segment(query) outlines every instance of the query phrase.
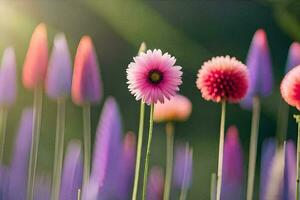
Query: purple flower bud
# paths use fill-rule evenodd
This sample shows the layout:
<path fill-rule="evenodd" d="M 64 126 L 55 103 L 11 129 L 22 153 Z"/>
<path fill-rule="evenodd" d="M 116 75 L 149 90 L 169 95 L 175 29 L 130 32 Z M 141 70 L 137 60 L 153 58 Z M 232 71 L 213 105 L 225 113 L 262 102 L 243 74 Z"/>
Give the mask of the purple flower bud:
<path fill-rule="evenodd" d="M 31 146 L 32 134 L 33 112 L 32 109 L 27 108 L 23 110 L 21 121 L 18 132 L 17 138 L 16 138 L 14 150 L 10 169 L 11 173 L 10 172 L 8 191 L 8 199 L 15 200 L 25 200 L 26 198 L 27 185 L 28 169 L 30 150 Z"/>
<path fill-rule="evenodd" d="M 83 170 L 83 164 L 81 152 L 81 147 L 79 142 L 71 141 L 67 148 L 67 150 L 66 155 L 64 161 L 62 175 L 60 193 L 60 200 L 75 200 L 77 199 L 78 191 L 81 187 L 82 182 Z"/>
<path fill-rule="evenodd" d="M 273 85 L 273 79 L 272 66 L 270 54 L 268 45 L 267 38 L 265 31 L 260 29 L 255 32 L 249 51 L 246 64 L 249 70 L 249 88 L 246 97 L 242 100 L 241 104 L 243 108 L 248 108 L 248 109 L 252 107 L 252 101 L 253 97 L 258 96 L 266 97 L 271 94 Z"/>
<path fill-rule="evenodd" d="M 192 167 L 193 159 L 192 161 L 193 153 L 191 149 L 190 149 L 188 144 L 184 145 L 186 146 L 178 146 L 176 149 L 175 157 L 175 161 L 173 175 L 173 183 L 175 187 L 180 189 L 183 188 L 189 188 L 190 185 L 192 180 Z"/>
<path fill-rule="evenodd" d="M 286 73 L 296 66 L 299 65 L 300 65 L 300 43 L 296 42 L 293 42 L 290 47 L 289 50 L 286 66 Z"/>
<path fill-rule="evenodd" d="M 16 61 L 14 49 L 11 47 L 7 48 L 6 48 L 3 54 L 2 61 L 0 69 L 0 107 L 9 107 L 13 105 L 15 103 L 16 99 L 17 90 L 16 81 Z"/>
<path fill-rule="evenodd" d="M 148 180 L 147 196 L 147 200 L 161 200 L 163 199 L 164 187 L 164 178 L 162 169 L 158 167 L 153 167 L 150 172 L 150 174 Z"/>
<path fill-rule="evenodd" d="M 70 54 L 67 42 L 64 34 L 57 34 L 54 40 L 54 44 L 52 52 L 49 63 L 46 79 L 46 92 L 49 97 L 53 99 L 57 99 L 66 98 L 70 93 L 71 87 L 72 71 L 72 67 Z"/>
<path fill-rule="evenodd" d="M 94 179 L 98 184 L 101 190 L 99 195 L 105 196 L 109 193 L 113 192 L 114 187 L 113 186 L 118 179 L 116 171 L 120 163 L 120 156 L 122 146 L 121 141 L 122 130 L 121 121 L 119 110 L 116 102 L 111 96 L 105 102 L 96 133 L 95 146 L 94 150 L 92 166 L 91 175 L 91 179 Z"/>
<path fill-rule="evenodd" d="M 37 177 L 37 178 L 34 190 L 34 200 L 50 200 L 51 198 L 51 186 L 50 181 L 48 177 L 43 176 L 41 177 Z M 22 194 L 25 196 L 27 195 Z"/>
<path fill-rule="evenodd" d="M 275 154 L 276 148 L 276 140 L 274 139 L 267 139 L 263 142 L 262 149 L 261 165 L 260 178 L 260 200 L 268 200 L 266 199 L 267 191 L 267 186 L 271 175 L 270 171 L 272 164 L 273 159 Z"/>
<path fill-rule="evenodd" d="M 243 171 L 243 158 L 242 149 L 239 141 L 238 132 L 237 128 L 235 126 L 231 126 L 227 131 L 224 146 L 223 170 L 222 188 L 221 197 L 224 200 L 234 200 L 243 199 L 242 195 L 243 181 L 244 172 Z"/>
<path fill-rule="evenodd" d="M 72 99 L 75 104 L 80 105 L 91 103 L 95 103 L 99 102 L 102 96 L 102 87 L 101 83 L 99 70 L 96 53 L 91 39 L 89 36 L 84 36 L 80 41 L 75 58 L 74 65 L 74 70 L 72 84 Z"/>

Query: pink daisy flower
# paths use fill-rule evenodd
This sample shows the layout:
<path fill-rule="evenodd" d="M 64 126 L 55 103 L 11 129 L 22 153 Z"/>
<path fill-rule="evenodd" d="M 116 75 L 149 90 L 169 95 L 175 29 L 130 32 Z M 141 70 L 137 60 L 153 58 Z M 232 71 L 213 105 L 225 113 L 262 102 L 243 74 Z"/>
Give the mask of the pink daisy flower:
<path fill-rule="evenodd" d="M 198 73 L 198 77 L 196 82 L 197 88 L 201 91 L 203 99 L 210 100 L 216 102 L 227 101 L 232 103 L 236 103 L 242 99 L 245 95 L 247 91 L 249 83 L 248 76 L 248 72 L 247 67 L 235 58 L 228 56 L 222 56 L 218 57 L 215 57 L 208 61 L 204 63 Z"/>
<path fill-rule="evenodd" d="M 136 98 L 137 101 L 141 99 L 148 104 L 155 103 L 159 102 L 164 103 L 165 98 L 169 99 L 176 94 L 182 82 L 181 77 L 182 76 L 181 67 L 175 65 L 176 59 L 167 53 L 162 54 L 161 50 L 156 50 L 150 51 L 149 49 L 146 53 L 142 53 L 136 57 L 134 57 L 134 61 L 129 64 L 127 71 L 128 87 L 130 91 Z"/>
<path fill-rule="evenodd" d="M 280 91 L 283 98 L 289 105 L 294 106 L 299 110 L 300 110 L 300 69 L 300 65 L 298 65 L 287 73 L 281 83 Z"/>
<path fill-rule="evenodd" d="M 162 103 L 158 103 L 155 105 L 154 114 L 154 121 L 158 122 L 167 121 L 165 122 L 172 121 L 183 121 L 187 120 L 191 113 L 192 109 L 192 104 L 190 100 L 184 96 L 180 95 L 175 95 L 170 101 L 166 101 L 163 105 Z"/>

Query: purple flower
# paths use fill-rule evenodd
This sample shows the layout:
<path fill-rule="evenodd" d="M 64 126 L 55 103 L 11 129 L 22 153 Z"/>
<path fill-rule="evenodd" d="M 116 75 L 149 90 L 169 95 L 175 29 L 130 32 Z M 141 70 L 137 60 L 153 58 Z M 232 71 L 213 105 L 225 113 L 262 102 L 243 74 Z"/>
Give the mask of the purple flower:
<path fill-rule="evenodd" d="M 118 194 L 118 199 L 130 199 L 132 191 L 134 176 L 135 163 L 136 149 L 136 138 L 134 134 L 132 133 L 127 133 L 124 139 L 123 146 L 123 148 L 121 156 L 121 164 L 119 165 L 119 169 L 117 170 L 118 176 L 118 181 L 116 186 L 115 186 L 117 189 L 116 194 Z"/>
<path fill-rule="evenodd" d="M 276 148 L 276 140 L 274 139 L 267 139 L 263 142 L 262 149 L 261 163 L 260 180 L 260 200 L 266 200 L 267 190 L 268 181 L 269 181 L 271 173 L 270 174 L 273 158 L 275 154 Z"/>
<path fill-rule="evenodd" d="M 243 175 L 244 177 L 243 168 L 243 158 L 242 149 L 239 141 L 238 132 L 237 128 L 235 126 L 231 126 L 227 131 L 224 146 L 223 170 L 222 188 L 221 197 L 224 200 L 236 200 L 243 199 L 242 195 L 243 181 Z"/>
<path fill-rule="evenodd" d="M 296 180 L 296 153 L 295 146 L 293 142 L 294 141 L 288 141 L 286 144 L 285 153 L 285 157 L 284 176 L 283 197 L 284 200 L 294 200 L 295 198 L 296 184 L 295 186 Z"/>
<path fill-rule="evenodd" d="M 18 133 L 16 140 L 14 149 L 13 156 L 10 168 L 9 184 L 8 189 L 8 199 L 13 200 L 21 200 L 26 199 L 27 182 L 28 170 L 29 157 L 31 145 L 32 131 L 33 111 L 29 108 L 23 110 L 21 121 L 19 128 Z"/>
<path fill-rule="evenodd" d="M 67 148 L 67 150 L 66 155 L 64 160 L 60 192 L 60 200 L 77 200 L 78 189 L 80 189 L 81 188 L 83 172 L 83 164 L 81 152 L 81 147 L 79 142 L 71 141 Z"/>
<path fill-rule="evenodd" d="M 0 107 L 9 107 L 13 105 L 15 103 L 17 91 L 16 80 L 16 61 L 14 49 L 11 47 L 5 49 L 3 54 L 2 61 L 0 69 Z"/>
<path fill-rule="evenodd" d="M 246 64 L 249 69 L 249 77 L 250 83 L 248 91 L 246 97 L 242 100 L 241 104 L 243 108 L 248 108 L 248 109 L 252 107 L 252 98 L 256 96 L 260 96 L 264 97 L 270 95 L 272 91 L 273 83 L 273 79 L 272 66 L 270 54 L 268 45 L 267 38 L 265 31 L 260 29 L 255 32 L 249 51 Z"/>
<path fill-rule="evenodd" d="M 95 103 L 99 102 L 102 96 L 102 92 L 100 75 L 98 66 L 96 53 L 93 44 L 92 39 L 88 36 L 83 36 L 80 41 L 75 58 L 74 65 L 74 70 L 72 82 L 72 99 L 74 103 L 78 105 L 82 105 L 88 103 Z"/>
<path fill-rule="evenodd" d="M 103 199 L 107 195 L 114 194 L 114 188 L 113 186 L 118 179 L 116 171 L 120 163 L 120 156 L 122 146 L 121 139 L 122 130 L 121 121 L 119 110 L 116 102 L 111 96 L 105 102 L 96 133 L 95 146 L 93 157 L 92 167 L 91 174 L 91 179 L 94 179 L 100 187 L 100 195 Z"/>
<path fill-rule="evenodd" d="M 289 50 L 286 66 L 286 73 L 296 66 L 299 65 L 300 65 L 300 43 L 296 42 L 293 42 L 290 47 Z"/>
<path fill-rule="evenodd" d="M 0 165 L 0 199 L 2 200 L 9 199 L 8 196 L 7 192 L 8 190 L 9 176 L 10 172 L 9 174 L 9 169 L 6 167 L 2 165 Z"/>
<path fill-rule="evenodd" d="M 46 80 L 46 92 L 49 97 L 53 99 L 57 99 L 66 98 L 70 93 L 71 87 L 72 71 L 72 67 L 70 54 L 67 42 L 64 34 L 57 34 L 54 40 L 54 44 L 52 52 L 49 63 Z"/>
<path fill-rule="evenodd" d="M 174 186 L 177 188 L 182 189 L 184 188 L 185 189 L 189 188 L 190 185 L 192 180 L 192 167 L 193 159 L 192 161 L 193 153 L 191 149 L 190 149 L 188 144 L 184 145 L 186 146 L 179 146 L 176 148 L 175 159 L 173 175 L 174 176 L 173 181 Z"/>
<path fill-rule="evenodd" d="M 164 185 L 164 178 L 163 173 L 161 168 L 157 167 L 152 167 L 148 180 L 147 196 L 147 200 L 161 200 L 163 199 Z"/>
<path fill-rule="evenodd" d="M 41 177 L 37 177 L 37 178 L 34 190 L 34 199 L 32 200 L 50 200 L 51 196 L 51 193 L 50 182 L 49 178 L 44 176 L 39 176 Z M 22 194 L 25 196 L 27 195 Z"/>

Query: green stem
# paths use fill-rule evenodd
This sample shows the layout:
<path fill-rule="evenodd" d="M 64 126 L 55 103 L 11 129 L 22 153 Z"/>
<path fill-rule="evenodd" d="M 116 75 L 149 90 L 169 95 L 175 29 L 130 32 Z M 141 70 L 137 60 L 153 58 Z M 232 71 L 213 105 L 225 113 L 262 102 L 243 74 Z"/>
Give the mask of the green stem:
<path fill-rule="evenodd" d="M 166 165 L 166 167 L 165 183 L 164 188 L 164 200 L 169 200 L 170 198 L 170 194 L 172 178 L 173 164 L 173 155 L 174 137 L 174 127 L 172 122 L 168 122 L 166 125 L 167 145 Z"/>
<path fill-rule="evenodd" d="M 63 99 L 57 101 L 57 113 L 56 132 L 55 151 L 54 160 L 53 175 L 52 192 L 51 196 L 52 200 L 58 200 L 59 198 L 59 193 L 61 177 L 62 164 L 63 160 L 64 141 L 65 125 L 65 100 Z"/>
<path fill-rule="evenodd" d="M 150 152 L 152 139 L 153 127 L 153 119 L 154 105 L 152 102 L 150 112 L 149 129 L 148 143 L 147 145 L 146 156 L 144 170 L 143 186 L 142 195 L 142 200 L 145 200 L 146 198 L 146 193 L 147 187 L 149 166 L 150 156 Z"/>
<path fill-rule="evenodd" d="M 300 157 L 300 115 L 294 115 L 294 119 L 295 118 L 298 125 L 298 129 L 297 144 L 297 161 L 296 165 L 297 169 L 296 174 L 296 192 L 295 196 L 296 198 L 294 199 L 298 200 L 300 199 L 299 194 L 300 191 L 299 190 L 300 173 L 300 159 L 299 161 Z"/>
<path fill-rule="evenodd" d="M 226 109 L 226 103 L 224 100 L 222 103 L 221 119 L 220 126 L 220 132 L 219 149 L 218 167 L 217 180 L 217 187 L 216 200 L 220 200 L 221 195 L 222 177 L 223 159 L 224 142 L 225 128 Z"/>
<path fill-rule="evenodd" d="M 178 199 L 182 200 L 186 200 L 187 199 L 188 187 L 188 182 L 187 177 L 188 179 L 187 174 L 189 169 L 188 168 L 188 163 L 190 162 L 190 158 L 191 160 L 193 156 L 193 151 L 191 150 L 190 149 L 188 143 L 186 146 L 186 158 L 185 158 L 183 179 L 181 189 L 180 198 Z M 191 155 L 190 156 L 190 151 L 191 151 Z"/>
<path fill-rule="evenodd" d="M 138 136 L 137 151 L 135 169 L 135 173 L 133 191 L 132 200 L 136 200 L 137 198 L 138 183 L 139 179 L 139 175 L 141 159 L 142 147 L 143 139 L 144 121 L 145 108 L 145 104 L 142 100 L 141 102 L 140 109 L 140 116 L 139 125 Z"/>
<path fill-rule="evenodd" d="M 0 139 L 1 137 L 0 144 L 0 162 L 3 163 L 3 159 L 4 151 L 6 136 L 7 117 L 8 111 L 7 109 L 3 107 L 3 108 L 0 109 L 0 131 L 1 129 L 0 135 L 1 133 Z"/>
<path fill-rule="evenodd" d="M 77 194 L 77 200 L 80 200 L 81 198 L 81 189 L 78 189 Z"/>
<path fill-rule="evenodd" d="M 279 144 L 284 144 L 282 143 L 286 140 L 288 125 L 289 107 L 283 100 L 280 100 L 279 109 L 277 117 L 277 133 L 276 133 L 278 140 Z"/>
<path fill-rule="evenodd" d="M 33 112 L 32 141 L 30 153 L 29 165 L 27 191 L 27 199 L 29 200 L 33 199 L 34 189 L 35 185 L 36 169 L 38 152 L 39 142 L 41 123 L 42 106 L 43 94 L 43 86 L 39 86 L 34 89 L 34 97 Z"/>
<path fill-rule="evenodd" d="M 255 175 L 255 171 L 257 152 L 257 144 L 259 128 L 260 112 L 260 102 L 258 97 L 254 97 L 253 100 L 253 111 L 252 116 L 251 135 L 250 141 L 249 158 L 248 178 L 247 189 L 247 200 L 252 200 L 253 198 L 254 187 Z"/>
<path fill-rule="evenodd" d="M 91 117 L 90 104 L 87 104 L 83 106 L 83 126 L 84 132 L 83 130 L 84 149 L 84 165 L 83 182 L 83 186 L 87 184 L 89 182 L 90 170 L 91 151 Z"/>
<path fill-rule="evenodd" d="M 215 173 L 213 173 L 211 174 L 211 178 L 210 193 L 210 199 L 212 200 L 216 200 L 216 182 L 217 178 Z"/>

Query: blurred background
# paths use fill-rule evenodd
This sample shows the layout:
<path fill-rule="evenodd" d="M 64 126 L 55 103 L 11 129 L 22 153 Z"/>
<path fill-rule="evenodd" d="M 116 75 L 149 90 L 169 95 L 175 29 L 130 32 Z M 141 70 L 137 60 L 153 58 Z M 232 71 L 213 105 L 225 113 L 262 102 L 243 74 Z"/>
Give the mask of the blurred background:
<path fill-rule="evenodd" d="M 46 1 L 9 1 L 1 0 L 0 5 L 0 54 L 8 46 L 13 46 L 16 51 L 18 66 L 19 83 L 17 103 L 8 115 L 8 132 L 5 150 L 5 163 L 9 163 L 13 144 L 22 109 L 32 105 L 33 93 L 24 89 L 21 82 L 21 75 L 23 63 L 33 29 L 41 22 L 45 22 L 48 28 L 50 49 L 55 34 L 61 32 L 66 34 L 73 59 L 81 36 L 88 34 L 92 37 L 97 51 L 104 88 L 105 97 L 114 96 L 118 101 L 123 118 L 124 133 L 129 130 L 137 132 L 139 112 L 139 104 L 128 91 L 126 83 L 126 69 L 128 64 L 137 53 L 140 42 L 145 41 L 150 49 L 159 48 L 164 52 L 168 52 L 177 58 L 177 63 L 183 67 L 183 84 L 180 92 L 193 101 L 193 112 L 191 118 L 185 123 L 176 124 L 176 143 L 189 142 L 194 150 L 194 172 L 192 188 L 189 193 L 188 199 L 209 199 L 210 175 L 217 170 L 217 162 L 219 133 L 220 105 L 204 101 L 195 85 L 196 75 L 198 70 L 203 62 L 213 56 L 230 54 L 244 61 L 253 35 L 257 29 L 262 28 L 266 30 L 270 47 L 276 84 L 272 95 L 263 101 L 258 150 L 259 155 L 262 141 L 266 138 L 275 136 L 278 105 L 280 100 L 279 89 L 279 84 L 283 76 L 288 48 L 292 41 L 300 41 L 300 0 L 288 1 L 273 0 L 260 2 L 242 0 L 220 1 L 187 1 L 131 1 L 115 0 L 111 1 L 101 0 L 74 1 L 68 0 Z M 53 162 L 56 108 L 56 103 L 44 97 L 41 139 L 38 158 L 38 171 L 42 174 L 51 174 Z M 226 126 L 234 125 L 238 127 L 244 152 L 245 166 L 247 165 L 251 118 L 251 112 L 243 109 L 238 105 L 229 105 Z M 69 100 L 67 107 L 66 142 L 73 138 L 81 139 L 82 131 L 82 117 L 81 108 L 77 107 Z M 165 136 L 163 123 L 154 126 L 154 133 L 151 165 L 165 166 Z M 95 134 L 103 103 L 92 108 L 92 129 Z M 297 110 L 290 110 L 288 138 L 295 139 L 296 125 L 291 116 Z M 260 155 L 258 157 L 256 183 L 256 194 L 259 187 L 259 177 Z"/>

